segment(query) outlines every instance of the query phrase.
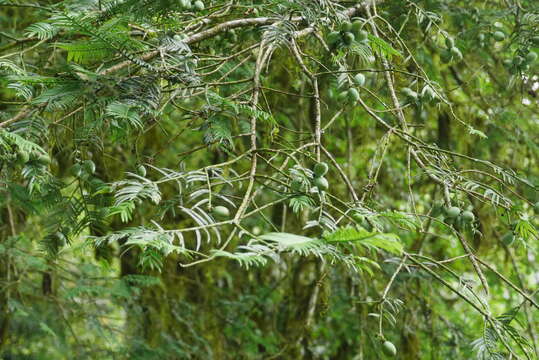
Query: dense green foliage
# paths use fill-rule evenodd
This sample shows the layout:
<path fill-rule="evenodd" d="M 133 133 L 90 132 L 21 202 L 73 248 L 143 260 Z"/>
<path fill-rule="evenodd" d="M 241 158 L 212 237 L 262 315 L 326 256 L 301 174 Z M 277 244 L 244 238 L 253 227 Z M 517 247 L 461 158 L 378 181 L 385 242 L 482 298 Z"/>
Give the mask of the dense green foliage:
<path fill-rule="evenodd" d="M 537 274 L 539 195 L 539 112 L 538 101 L 539 3 L 535 0 L 383 0 L 375 1 L 293 0 L 27 0 L 0 0 L 0 359 L 428 359 L 539 359 L 539 286 Z"/>

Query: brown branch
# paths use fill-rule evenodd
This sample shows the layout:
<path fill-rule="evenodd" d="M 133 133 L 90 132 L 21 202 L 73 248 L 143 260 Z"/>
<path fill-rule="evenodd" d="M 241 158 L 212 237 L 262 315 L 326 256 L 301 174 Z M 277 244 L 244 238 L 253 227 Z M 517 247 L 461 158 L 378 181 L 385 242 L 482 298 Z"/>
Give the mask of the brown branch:
<path fill-rule="evenodd" d="M 32 108 L 28 106 L 26 107 L 25 107 L 18 113 L 13 117 L 0 123 L 0 128 L 3 128 L 7 126 L 24 118 L 32 112 Z M 36 107 L 40 108 L 45 106 L 46 103 L 43 103 L 36 106 Z"/>

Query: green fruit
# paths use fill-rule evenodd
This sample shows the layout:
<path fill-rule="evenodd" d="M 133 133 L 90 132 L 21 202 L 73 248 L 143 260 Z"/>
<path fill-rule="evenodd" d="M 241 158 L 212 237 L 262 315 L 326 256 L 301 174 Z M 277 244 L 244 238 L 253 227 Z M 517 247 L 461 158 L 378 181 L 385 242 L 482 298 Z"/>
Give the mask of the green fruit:
<path fill-rule="evenodd" d="M 80 177 L 82 173 L 82 168 L 80 164 L 79 163 L 76 163 L 70 168 L 69 172 L 75 177 Z"/>
<path fill-rule="evenodd" d="M 443 63 L 447 63 L 451 62 L 452 58 L 452 55 L 450 51 L 448 50 L 443 50 L 440 54 L 440 59 Z"/>
<path fill-rule="evenodd" d="M 320 162 L 316 164 L 315 165 L 313 169 L 314 175 L 316 177 L 321 177 L 325 175 L 328 171 L 329 168 L 327 164 L 323 162 Z"/>
<path fill-rule="evenodd" d="M 462 220 L 466 223 L 471 223 L 475 220 L 475 216 L 474 216 L 473 212 L 469 211 L 465 211 L 461 213 Z"/>
<path fill-rule="evenodd" d="M 140 176 L 145 177 L 147 173 L 146 169 L 143 165 L 139 165 L 137 168 L 137 172 Z"/>
<path fill-rule="evenodd" d="M 534 211 L 537 213 L 539 213 L 539 201 L 535 203 L 534 206 Z"/>
<path fill-rule="evenodd" d="M 222 219 L 227 218 L 230 216 L 230 212 L 228 208 L 224 206 L 217 206 L 212 209 L 212 215 L 213 215 L 217 218 L 218 218 Z"/>
<path fill-rule="evenodd" d="M 86 160 L 82 162 L 82 168 L 87 174 L 91 174 L 95 173 L 96 167 L 95 163 L 91 160 Z"/>
<path fill-rule="evenodd" d="M 519 66 L 524 62 L 524 58 L 520 56 L 515 56 L 517 57 L 513 58 L 513 61 L 512 61 L 515 66 Z"/>
<path fill-rule="evenodd" d="M 355 37 L 353 33 L 349 32 L 345 32 L 343 36 L 343 40 L 346 45 L 351 45 L 355 39 Z"/>
<path fill-rule="evenodd" d="M 351 102 L 355 102 L 359 101 L 360 97 L 360 95 L 357 89 L 353 88 L 350 88 L 348 91 L 348 98 Z"/>
<path fill-rule="evenodd" d="M 453 58 L 457 61 L 459 61 L 463 59 L 463 56 L 460 50 L 456 47 L 452 47 L 450 50 L 450 52 Z"/>
<path fill-rule="evenodd" d="M 357 40 L 361 42 L 364 41 L 368 40 L 368 32 L 364 30 L 362 30 L 358 32 L 356 36 L 357 36 Z"/>
<path fill-rule="evenodd" d="M 445 40 L 446 47 L 449 49 L 453 48 L 455 46 L 455 42 L 454 41 L 451 37 L 447 37 Z"/>
<path fill-rule="evenodd" d="M 392 356 L 392 357 L 396 356 L 397 352 L 397 350 L 394 344 L 387 340 L 383 342 L 382 347 L 383 352 L 388 356 Z"/>
<path fill-rule="evenodd" d="M 373 230 L 373 228 L 371 224 L 367 221 L 366 217 L 360 214 L 361 213 L 354 212 L 351 216 L 358 225 L 359 225 L 369 232 Z"/>
<path fill-rule="evenodd" d="M 318 189 L 320 191 L 325 191 L 329 188 L 329 184 L 326 178 L 322 177 L 319 177 L 314 179 L 314 184 Z"/>
<path fill-rule="evenodd" d="M 492 35 L 495 41 L 501 41 L 505 40 L 505 34 L 501 31 L 495 31 Z"/>
<path fill-rule="evenodd" d="M 26 164 L 30 159 L 30 155 L 28 152 L 21 150 L 20 149 L 17 153 L 17 161 L 21 164 Z"/>
<path fill-rule="evenodd" d="M 205 7 L 203 2 L 199 0 L 195 1 L 194 5 L 194 9 L 198 11 L 200 11 L 204 10 Z"/>
<path fill-rule="evenodd" d="M 529 52 L 526 56 L 526 58 L 525 58 L 527 63 L 532 63 L 536 61 L 538 57 L 537 53 L 533 52 Z"/>
<path fill-rule="evenodd" d="M 481 34 L 478 35 L 478 39 L 481 43 L 482 42 L 485 40 L 485 35 L 481 33 Z"/>
<path fill-rule="evenodd" d="M 453 219 L 459 216 L 461 212 L 461 209 L 457 207 L 451 207 L 447 209 L 446 210 L 446 216 Z"/>
<path fill-rule="evenodd" d="M 356 20 L 352 22 L 352 24 L 351 31 L 357 36 L 361 30 L 363 24 L 360 20 Z"/>
<path fill-rule="evenodd" d="M 340 33 L 338 32 L 330 32 L 327 37 L 327 41 L 330 46 L 338 43 L 341 37 Z"/>
<path fill-rule="evenodd" d="M 349 22 L 344 22 L 341 26 L 341 31 L 344 32 L 351 32 L 353 27 L 353 24 Z"/>
<path fill-rule="evenodd" d="M 36 159 L 36 161 L 40 164 L 45 166 L 50 164 L 51 160 L 49 156 L 45 154 L 40 154 Z"/>
<path fill-rule="evenodd" d="M 507 232 L 501 239 L 502 243 L 507 246 L 511 246 L 514 242 L 516 239 L 515 235 L 511 232 Z"/>
<path fill-rule="evenodd" d="M 354 82 L 359 86 L 364 86 L 366 80 L 364 75 L 360 73 L 359 73 L 354 76 Z"/>

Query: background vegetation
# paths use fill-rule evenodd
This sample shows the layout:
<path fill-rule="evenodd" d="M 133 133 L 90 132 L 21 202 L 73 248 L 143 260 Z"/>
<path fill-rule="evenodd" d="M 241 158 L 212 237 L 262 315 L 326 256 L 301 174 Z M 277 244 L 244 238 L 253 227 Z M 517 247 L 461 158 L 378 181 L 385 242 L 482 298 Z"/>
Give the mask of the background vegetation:
<path fill-rule="evenodd" d="M 537 359 L 539 308 L 537 263 L 539 198 L 539 132 L 538 97 L 539 5 L 535 0 L 387 0 L 383 1 L 239 0 L 0 0 L 0 357 L 4 359 L 416 359 Z"/>

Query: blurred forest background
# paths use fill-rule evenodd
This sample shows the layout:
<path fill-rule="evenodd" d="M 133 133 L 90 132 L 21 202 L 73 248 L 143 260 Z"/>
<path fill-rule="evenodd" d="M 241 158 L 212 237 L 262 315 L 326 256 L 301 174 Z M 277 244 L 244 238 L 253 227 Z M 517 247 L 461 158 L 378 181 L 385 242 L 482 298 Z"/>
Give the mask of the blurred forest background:
<path fill-rule="evenodd" d="M 0 0 L 0 359 L 404 359 L 539 359 L 539 275 L 538 270 L 539 160 L 539 3 L 535 0 L 362 0 Z"/>

